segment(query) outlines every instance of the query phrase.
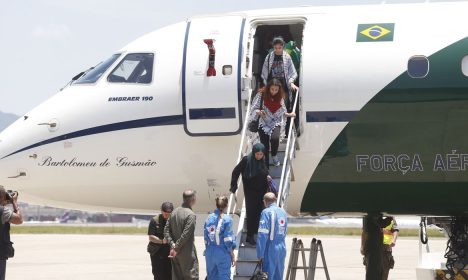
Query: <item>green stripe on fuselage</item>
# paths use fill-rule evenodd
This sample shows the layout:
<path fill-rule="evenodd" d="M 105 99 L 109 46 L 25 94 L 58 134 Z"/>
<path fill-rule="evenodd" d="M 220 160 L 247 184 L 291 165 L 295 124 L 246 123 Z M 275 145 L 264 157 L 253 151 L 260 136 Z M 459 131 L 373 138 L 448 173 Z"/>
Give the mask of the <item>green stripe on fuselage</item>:
<path fill-rule="evenodd" d="M 465 200 L 468 196 L 468 77 L 464 76 L 461 69 L 461 62 L 464 56 L 468 55 L 468 37 L 436 53 L 429 57 L 430 71 L 426 78 L 416 79 L 409 77 L 406 72 L 402 74 L 376 95 L 356 116 L 346 127 L 330 148 L 313 174 L 304 196 L 301 207 L 301 212 L 371 212 L 376 211 L 405 214 L 420 214 L 451 215 L 468 212 L 468 204 Z M 453 150 L 456 156 L 451 156 L 449 163 L 447 157 Z"/>

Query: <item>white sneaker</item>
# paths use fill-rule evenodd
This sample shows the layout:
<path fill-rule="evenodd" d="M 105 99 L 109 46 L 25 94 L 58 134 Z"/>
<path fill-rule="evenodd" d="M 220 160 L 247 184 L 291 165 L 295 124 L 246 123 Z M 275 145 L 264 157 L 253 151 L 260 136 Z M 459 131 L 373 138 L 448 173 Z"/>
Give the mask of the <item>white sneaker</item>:
<path fill-rule="evenodd" d="M 274 156 L 272 157 L 273 161 L 273 165 L 277 167 L 280 166 L 281 163 L 280 162 L 278 158 L 278 156 Z"/>

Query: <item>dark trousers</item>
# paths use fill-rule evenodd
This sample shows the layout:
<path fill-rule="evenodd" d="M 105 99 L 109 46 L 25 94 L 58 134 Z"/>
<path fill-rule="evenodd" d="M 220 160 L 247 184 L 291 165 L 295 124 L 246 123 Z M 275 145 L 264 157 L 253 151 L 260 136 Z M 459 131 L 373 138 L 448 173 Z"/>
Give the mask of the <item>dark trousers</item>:
<path fill-rule="evenodd" d="M 247 235 L 250 236 L 257 234 L 260 220 L 261 212 L 263 209 L 263 197 L 265 193 L 261 193 L 257 191 L 253 190 L 251 186 L 244 186 L 244 191 L 246 203 L 246 207 L 247 229 Z"/>
<path fill-rule="evenodd" d="M 0 280 L 5 280 L 6 270 L 6 264 L 7 260 L 5 258 L 4 260 L 0 260 Z"/>
<path fill-rule="evenodd" d="M 261 143 L 265 146 L 265 162 L 267 167 L 269 167 L 269 152 L 271 147 L 271 154 L 272 156 L 276 156 L 278 151 L 280 135 L 281 130 L 281 126 L 277 126 L 273 131 L 271 135 L 272 136 L 270 136 L 264 132 L 260 127 L 259 131 L 259 135 Z"/>
<path fill-rule="evenodd" d="M 382 257 L 383 267 L 382 280 L 387 280 L 388 278 L 390 269 L 393 269 L 394 265 L 394 259 L 392 255 L 392 251 L 390 251 L 386 249 L 384 249 Z"/>
<path fill-rule="evenodd" d="M 153 255 L 150 255 L 152 268 L 152 272 L 154 277 L 154 280 L 171 280 L 172 270 L 171 262 L 168 256 L 161 256 L 157 253 Z"/>

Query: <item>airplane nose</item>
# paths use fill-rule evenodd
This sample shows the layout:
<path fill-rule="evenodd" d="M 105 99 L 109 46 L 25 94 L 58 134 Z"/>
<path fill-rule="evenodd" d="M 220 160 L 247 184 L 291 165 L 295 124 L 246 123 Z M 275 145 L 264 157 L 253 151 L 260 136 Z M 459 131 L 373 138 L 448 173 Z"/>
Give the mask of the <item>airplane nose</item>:
<path fill-rule="evenodd" d="M 22 134 L 18 133 L 19 124 L 15 123 L 0 133 L 0 185 L 2 185 L 6 188 L 11 188 L 19 185 L 17 181 L 23 180 L 29 175 L 25 168 L 27 163 L 27 155 L 23 153 L 14 154 L 15 152 L 20 150 L 24 140 L 20 138 Z"/>

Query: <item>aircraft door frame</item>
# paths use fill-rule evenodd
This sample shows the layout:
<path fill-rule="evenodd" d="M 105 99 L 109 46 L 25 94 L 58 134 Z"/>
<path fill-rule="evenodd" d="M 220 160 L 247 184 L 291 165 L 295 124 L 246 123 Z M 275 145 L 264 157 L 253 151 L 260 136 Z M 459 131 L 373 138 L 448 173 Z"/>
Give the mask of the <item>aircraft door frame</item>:
<path fill-rule="evenodd" d="M 242 105 L 241 101 L 242 85 L 241 75 L 243 71 L 242 65 L 245 17 L 238 15 L 218 17 L 196 18 L 187 22 L 184 47 L 182 74 L 182 98 L 184 121 L 184 131 L 191 136 L 226 136 L 239 134 L 242 130 Z M 208 76 L 208 70 L 210 66 L 210 45 L 204 41 L 206 39 L 214 40 L 215 57 L 214 68 L 216 72 L 216 76 Z"/>

